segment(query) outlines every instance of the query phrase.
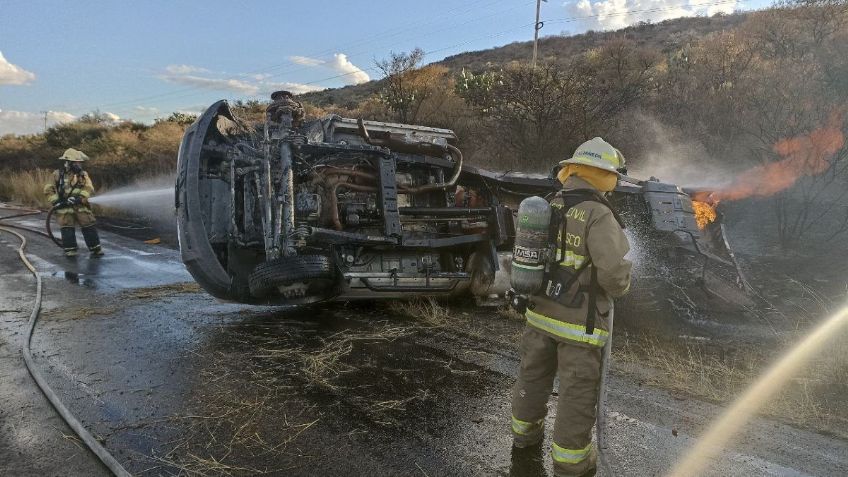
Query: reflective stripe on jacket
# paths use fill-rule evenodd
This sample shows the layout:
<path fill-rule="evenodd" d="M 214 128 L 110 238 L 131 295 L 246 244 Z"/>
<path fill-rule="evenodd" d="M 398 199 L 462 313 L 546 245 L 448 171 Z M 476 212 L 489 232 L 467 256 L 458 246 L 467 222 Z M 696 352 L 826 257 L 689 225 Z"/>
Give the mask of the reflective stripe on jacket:
<path fill-rule="evenodd" d="M 629 243 L 612 212 L 606 205 L 592 201 L 584 201 L 570 208 L 566 215 L 565 237 L 560 233 L 555 247 L 559 261 L 556 266 L 577 270 L 588 260 L 592 261 L 579 276 L 578 283 L 587 291 L 591 281 L 592 266 L 596 269 L 598 288 L 596 292 L 596 319 L 594 332 L 587 335 L 585 327 L 588 310 L 588 299 L 586 291 L 581 307 L 567 307 L 547 297 L 543 291 L 531 298 L 531 304 L 525 315 L 528 324 L 561 341 L 567 340 L 586 346 L 602 346 L 606 342 L 608 326 L 607 318 L 611 305 L 612 298 L 622 296 L 629 290 L 632 264 L 623 257 L 629 252 Z M 570 177 L 564 185 L 564 190 L 583 189 L 592 189 L 591 185 L 578 177 Z M 563 208 L 562 198 L 557 197 L 551 203 L 554 210 Z"/>
<path fill-rule="evenodd" d="M 596 327 L 591 335 L 586 333 L 585 325 L 579 325 L 570 323 L 546 316 L 529 309 L 528 309 L 525 315 L 528 323 L 536 328 L 563 339 L 579 342 L 601 347 L 605 344 L 608 335 L 607 331 L 600 329 Z"/>

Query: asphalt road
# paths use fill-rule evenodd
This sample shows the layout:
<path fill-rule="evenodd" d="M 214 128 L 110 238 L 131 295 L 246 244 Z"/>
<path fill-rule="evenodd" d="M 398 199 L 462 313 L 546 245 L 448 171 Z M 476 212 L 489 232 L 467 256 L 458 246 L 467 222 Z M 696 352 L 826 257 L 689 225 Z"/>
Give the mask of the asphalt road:
<path fill-rule="evenodd" d="M 71 410 L 133 474 L 140 475 L 514 475 L 550 475 L 549 456 L 511 453 L 509 430 L 509 391 L 518 363 L 515 344 L 523 323 L 487 310 L 456 308 L 447 327 L 399 316 L 392 306 L 369 304 L 329 304 L 296 311 L 219 303 L 193 286 L 175 250 L 104 232 L 105 258 L 68 260 L 44 238 L 32 235 L 28 253 L 45 280 L 45 309 L 33 342 L 34 357 Z M 0 237 L 0 459 L 0 475 L 107 475 L 93 455 L 82 449 L 29 378 L 19 354 L 34 293 L 34 280 L 16 259 L 17 238 L 3 233 Z M 674 395 L 614 373 L 609 394 L 609 453 L 617 475 L 663 475 L 721 409 L 715 405 Z M 713 464 L 709 475 L 848 476 L 848 442 L 765 419 L 756 419 Z M 15 222 L 41 228 L 40 218 Z"/>

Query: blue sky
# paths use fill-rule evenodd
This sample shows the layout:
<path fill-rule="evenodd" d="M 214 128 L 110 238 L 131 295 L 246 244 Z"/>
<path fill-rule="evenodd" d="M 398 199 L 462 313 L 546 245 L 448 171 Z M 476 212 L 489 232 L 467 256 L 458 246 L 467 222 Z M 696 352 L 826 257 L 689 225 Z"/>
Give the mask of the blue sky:
<path fill-rule="evenodd" d="M 300 2 L 232 0 L 228 1 L 76 1 L 2 0 L 0 7 L 0 134 L 38 132 L 43 125 L 42 111 L 48 111 L 48 122 L 66 121 L 96 109 L 119 118 L 148 122 L 173 111 L 196 112 L 219 98 L 266 98 L 270 90 L 287 88 L 297 92 L 341 86 L 375 78 L 374 60 L 386 57 L 390 51 L 406 51 L 419 46 L 427 52 L 428 63 L 462 51 L 483 49 L 532 38 L 535 0 L 393 1 L 389 0 Z M 577 33 L 590 29 L 613 29 L 644 20 L 656 21 L 674 17 L 764 7 L 768 1 L 701 0 L 551 0 L 542 6 L 543 35 Z"/>

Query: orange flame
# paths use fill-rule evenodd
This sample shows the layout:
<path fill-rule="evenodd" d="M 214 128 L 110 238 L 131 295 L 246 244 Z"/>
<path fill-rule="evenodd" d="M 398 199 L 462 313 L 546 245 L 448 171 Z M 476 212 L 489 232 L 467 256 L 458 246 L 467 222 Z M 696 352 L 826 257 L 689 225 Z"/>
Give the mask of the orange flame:
<path fill-rule="evenodd" d="M 699 229 L 704 230 L 708 224 L 716 220 L 717 216 L 715 206 L 718 203 L 709 204 L 711 203 L 695 200 L 693 200 L 692 203 L 697 225 Z"/>
<path fill-rule="evenodd" d="M 773 147 L 774 152 L 784 158 L 776 162 L 755 167 L 739 174 L 730 185 L 709 195 L 709 202 L 714 204 L 721 200 L 736 200 L 754 196 L 767 197 L 787 189 L 794 185 L 801 176 L 814 176 L 826 172 L 831 166 L 830 159 L 845 145 L 845 139 L 842 131 L 843 119 L 841 114 L 833 113 L 825 126 L 817 129 L 808 134 L 780 140 Z"/>

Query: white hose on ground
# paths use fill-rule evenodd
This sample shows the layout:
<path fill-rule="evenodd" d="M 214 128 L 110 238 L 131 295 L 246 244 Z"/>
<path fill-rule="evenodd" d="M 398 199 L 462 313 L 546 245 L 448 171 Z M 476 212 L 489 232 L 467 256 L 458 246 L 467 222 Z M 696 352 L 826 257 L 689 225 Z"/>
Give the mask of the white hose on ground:
<path fill-rule="evenodd" d="M 45 396 L 63 419 L 84 443 L 116 477 L 123 477 L 131 476 L 111 454 L 103 447 L 97 441 L 68 410 L 48 384 L 42 374 L 34 365 L 30 348 L 32 337 L 41 309 L 43 287 L 41 277 L 24 252 L 28 241 L 23 235 L 11 229 L 0 226 L 0 230 L 17 236 L 21 243 L 17 251 L 21 260 L 36 279 L 37 284 L 35 301 L 29 318 L 27 332 L 22 352 L 27 369 Z"/>
<path fill-rule="evenodd" d="M 606 476 L 611 477 L 614 475 L 606 455 L 607 448 L 606 437 L 606 404 L 607 384 L 612 343 L 614 315 L 614 305 L 610 307 L 609 316 L 609 326 L 607 340 L 603 349 L 602 364 L 596 418 L 596 426 L 598 457 L 602 468 Z"/>

